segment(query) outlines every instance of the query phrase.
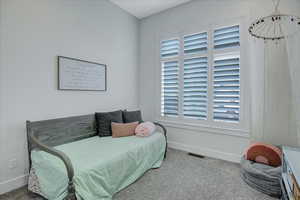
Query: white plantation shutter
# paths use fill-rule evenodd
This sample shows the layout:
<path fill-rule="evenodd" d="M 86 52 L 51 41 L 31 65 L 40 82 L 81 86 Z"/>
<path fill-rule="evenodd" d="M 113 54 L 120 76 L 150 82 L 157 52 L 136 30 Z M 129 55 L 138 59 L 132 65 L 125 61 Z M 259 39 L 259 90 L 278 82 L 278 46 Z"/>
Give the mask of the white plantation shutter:
<path fill-rule="evenodd" d="M 214 89 L 213 104 L 214 105 L 213 110 L 213 119 L 223 121 L 239 122 L 240 106 L 240 68 L 239 55 L 234 56 L 222 56 L 214 58 L 213 75 L 213 85 Z"/>
<path fill-rule="evenodd" d="M 170 39 L 162 41 L 160 50 L 161 72 L 161 115 L 169 117 L 178 117 L 178 119 L 188 121 L 197 120 L 204 124 L 220 126 L 220 122 L 227 126 L 234 126 L 232 127 L 243 126 L 243 122 L 241 122 L 241 94 L 240 87 L 241 83 L 240 76 L 240 25 L 233 25 L 203 32 L 185 35 L 174 39 Z"/>
<path fill-rule="evenodd" d="M 240 46 L 240 36 L 239 25 L 234 25 L 236 26 L 232 26 L 218 29 L 214 31 L 214 48 L 216 49 L 220 49 L 230 47 L 236 47 Z"/>
<path fill-rule="evenodd" d="M 173 39 L 171 40 L 166 40 L 161 42 L 161 58 L 165 58 L 174 56 L 178 56 L 179 54 L 179 48 L 180 50 L 179 44 L 180 44 L 178 39 Z"/>
<path fill-rule="evenodd" d="M 208 41 L 207 33 L 205 32 L 203 33 L 196 34 L 185 36 L 184 37 L 184 53 L 186 54 L 195 53 L 199 53 L 205 51 L 207 51 L 208 45 L 207 39 Z"/>
<path fill-rule="evenodd" d="M 196 58 L 184 59 L 184 86 L 183 93 L 184 91 L 183 104 L 183 115 L 186 117 L 201 119 L 207 119 L 207 91 L 208 69 L 208 61 L 207 57 L 198 57 Z"/>
<path fill-rule="evenodd" d="M 178 61 L 164 61 L 166 62 L 162 62 L 162 81 L 161 104 L 161 114 L 164 116 L 177 116 L 178 114 L 179 94 L 179 65 Z"/>

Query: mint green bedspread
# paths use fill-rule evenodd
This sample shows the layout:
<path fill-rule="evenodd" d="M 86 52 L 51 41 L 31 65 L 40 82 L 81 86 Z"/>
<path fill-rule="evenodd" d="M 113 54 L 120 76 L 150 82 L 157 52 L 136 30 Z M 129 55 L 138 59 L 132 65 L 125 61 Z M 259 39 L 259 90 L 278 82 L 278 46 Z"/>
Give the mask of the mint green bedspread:
<path fill-rule="evenodd" d="M 157 168 L 161 166 L 164 156 L 165 147 L 166 143 L 165 138 L 162 133 L 158 132 L 151 136 L 142 138 L 134 136 L 118 138 L 106 137 L 99 137 L 97 136 L 71 143 L 58 146 L 54 148 L 62 151 L 70 157 L 74 168 L 75 174 L 73 179 L 76 191 L 76 195 L 79 200 L 111 200 L 114 194 L 132 183 L 136 180 L 148 170 L 152 168 Z M 62 200 L 67 194 L 67 189 L 68 181 L 66 169 L 62 161 L 56 157 L 42 151 L 33 151 L 31 155 L 32 162 L 32 166 L 35 170 L 42 192 L 47 199 L 52 200 Z"/>

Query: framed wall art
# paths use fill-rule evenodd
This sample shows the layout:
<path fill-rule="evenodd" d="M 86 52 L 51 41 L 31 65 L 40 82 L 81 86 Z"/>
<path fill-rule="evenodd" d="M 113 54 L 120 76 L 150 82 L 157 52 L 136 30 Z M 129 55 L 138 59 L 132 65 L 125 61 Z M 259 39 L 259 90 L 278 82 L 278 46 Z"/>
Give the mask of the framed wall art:
<path fill-rule="evenodd" d="M 62 56 L 58 56 L 58 90 L 67 90 L 90 91 L 107 91 L 107 65 L 93 62 L 91 62 L 74 58 L 66 57 Z"/>

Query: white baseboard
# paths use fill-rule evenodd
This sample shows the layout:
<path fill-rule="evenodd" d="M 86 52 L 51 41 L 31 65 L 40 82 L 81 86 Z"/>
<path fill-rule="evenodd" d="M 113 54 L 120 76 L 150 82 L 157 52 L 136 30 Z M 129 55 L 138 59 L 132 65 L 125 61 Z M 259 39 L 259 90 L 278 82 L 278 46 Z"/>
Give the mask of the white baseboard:
<path fill-rule="evenodd" d="M 11 191 L 26 185 L 27 183 L 27 179 L 28 175 L 24 175 L 17 177 L 13 179 L 5 181 L 0 183 L 0 194 L 3 194 Z"/>
<path fill-rule="evenodd" d="M 239 163 L 241 158 L 241 155 L 217 151 L 212 149 L 198 147 L 198 146 L 189 145 L 183 144 L 176 142 L 168 141 L 168 146 L 172 148 L 184 151 L 202 155 L 209 157 L 215 158 L 219 159 L 236 163 Z"/>

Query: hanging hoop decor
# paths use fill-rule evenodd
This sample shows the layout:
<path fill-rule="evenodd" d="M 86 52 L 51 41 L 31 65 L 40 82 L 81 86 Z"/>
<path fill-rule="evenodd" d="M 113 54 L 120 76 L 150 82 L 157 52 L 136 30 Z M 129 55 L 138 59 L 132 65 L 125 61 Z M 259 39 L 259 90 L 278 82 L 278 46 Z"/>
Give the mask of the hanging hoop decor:
<path fill-rule="evenodd" d="M 276 4 L 275 5 L 275 9 L 274 13 L 268 16 L 264 17 L 261 18 L 253 22 L 250 26 L 248 30 L 250 34 L 254 37 L 265 40 L 277 40 L 284 39 L 286 36 L 291 35 L 300 30 L 300 17 L 291 15 L 283 14 L 280 13 L 278 9 L 279 3 L 280 1 L 278 0 Z"/>

